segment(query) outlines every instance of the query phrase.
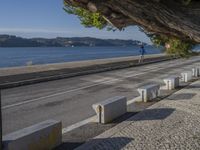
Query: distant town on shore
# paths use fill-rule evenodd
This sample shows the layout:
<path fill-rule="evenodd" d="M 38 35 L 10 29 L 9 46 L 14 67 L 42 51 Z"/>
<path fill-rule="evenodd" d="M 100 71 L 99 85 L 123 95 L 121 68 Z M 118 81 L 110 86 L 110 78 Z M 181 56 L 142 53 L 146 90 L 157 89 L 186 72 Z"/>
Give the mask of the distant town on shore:
<path fill-rule="evenodd" d="M 64 37 L 60 37 L 48 39 L 49 38 L 24 38 L 13 35 L 0 35 L 0 47 L 67 47 L 84 46 L 88 46 L 92 47 L 99 46 L 137 46 L 142 44 L 146 45 L 148 44 L 135 40 L 131 40 L 113 39 L 101 39 L 89 37 L 70 37 L 72 38 Z"/>

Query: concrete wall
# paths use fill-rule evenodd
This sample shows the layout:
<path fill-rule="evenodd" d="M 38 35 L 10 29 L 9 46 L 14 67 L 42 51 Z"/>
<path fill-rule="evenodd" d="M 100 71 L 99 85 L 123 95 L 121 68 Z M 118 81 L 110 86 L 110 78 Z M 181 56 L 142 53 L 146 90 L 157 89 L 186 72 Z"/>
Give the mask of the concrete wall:
<path fill-rule="evenodd" d="M 0 77 L 3 76 L 7 76 L 21 74 L 28 74 L 36 72 L 43 72 L 55 70 L 59 70 L 69 68 L 67 69 L 80 68 L 96 65 L 103 65 L 113 63 L 125 62 L 134 60 L 138 61 L 139 57 L 140 56 L 130 56 L 128 57 L 109 58 L 103 59 L 90 60 L 82 61 L 68 62 L 62 63 L 46 64 L 27 66 L 18 67 L 0 68 Z M 153 54 L 149 55 L 145 55 L 145 59 L 147 59 L 151 58 L 152 60 L 165 57 L 167 58 L 171 58 L 163 54 Z"/>
<path fill-rule="evenodd" d="M 56 147 L 61 144 L 62 140 L 62 127 L 61 122 L 53 120 L 49 120 L 45 121 L 27 128 L 22 129 L 4 136 L 3 137 L 3 150 L 50 150 Z"/>
<path fill-rule="evenodd" d="M 192 70 L 192 75 L 195 77 L 199 77 L 200 75 L 200 67 L 194 67 Z"/>
<path fill-rule="evenodd" d="M 173 76 L 175 77 L 171 77 L 164 79 L 164 81 L 166 85 L 164 89 L 168 90 L 172 90 L 179 86 L 179 77 L 177 76 Z"/>
<path fill-rule="evenodd" d="M 144 63 L 139 63 L 138 65 L 138 56 L 126 57 L 119 58 L 103 59 L 98 60 L 82 61 L 74 62 L 62 63 L 54 64 L 38 65 L 23 67 L 17 67 L 0 69 L 0 89 L 11 88 L 26 85 L 37 83 L 50 81 L 55 80 L 72 77 L 76 76 L 85 75 L 119 69 L 141 65 L 153 63 L 155 63 L 168 60 L 175 59 L 175 58 L 170 57 L 163 54 L 158 54 L 156 55 L 149 55 L 145 56 L 145 60 Z"/>
<path fill-rule="evenodd" d="M 140 97 L 141 101 L 146 102 L 147 102 L 154 99 L 158 96 L 160 95 L 160 85 L 156 84 L 152 84 L 148 85 L 138 88 L 138 92 L 140 93 Z"/>
<path fill-rule="evenodd" d="M 126 97 L 122 97 L 119 96 L 111 98 L 99 103 L 93 105 L 93 107 L 95 111 L 97 114 L 98 122 L 101 123 L 108 123 L 120 116 L 126 113 L 127 111 L 127 101 Z"/>
<path fill-rule="evenodd" d="M 181 73 L 182 78 L 183 82 L 188 82 L 192 80 L 192 71 L 189 71 Z"/>

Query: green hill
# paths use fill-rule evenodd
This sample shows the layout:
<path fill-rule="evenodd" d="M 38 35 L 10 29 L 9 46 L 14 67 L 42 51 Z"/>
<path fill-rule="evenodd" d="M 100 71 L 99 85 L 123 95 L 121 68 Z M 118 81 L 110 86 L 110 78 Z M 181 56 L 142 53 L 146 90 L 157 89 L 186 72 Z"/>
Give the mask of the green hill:
<path fill-rule="evenodd" d="M 74 37 L 70 38 L 60 37 L 50 39 L 44 38 L 28 38 L 30 39 L 15 36 L 11 35 L 0 35 L 0 47 L 61 47 L 80 46 L 135 46 L 141 44 L 141 42 L 139 41 L 129 40 L 111 39 L 100 39 L 88 37 Z"/>

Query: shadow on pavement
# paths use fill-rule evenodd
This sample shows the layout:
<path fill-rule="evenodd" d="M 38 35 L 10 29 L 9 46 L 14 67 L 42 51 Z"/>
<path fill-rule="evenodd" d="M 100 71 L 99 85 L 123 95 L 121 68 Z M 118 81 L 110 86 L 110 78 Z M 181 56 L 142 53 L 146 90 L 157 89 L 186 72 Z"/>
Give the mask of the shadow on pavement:
<path fill-rule="evenodd" d="M 135 115 L 135 117 L 129 119 L 129 121 L 137 121 L 152 120 L 162 120 L 166 118 L 172 114 L 175 110 L 176 109 L 168 108 L 160 108 L 158 109 L 147 109 L 137 115 Z"/>
<path fill-rule="evenodd" d="M 200 84 L 194 84 L 196 85 L 191 85 L 185 88 L 186 89 L 199 89 L 200 88 Z"/>
<path fill-rule="evenodd" d="M 100 124 L 95 122 L 91 122 L 87 124 L 73 130 L 68 132 L 65 134 L 63 134 L 63 144 L 54 150 L 72 150 L 83 144 L 87 141 L 88 141 L 106 131 L 120 123 L 125 120 L 126 120 L 136 114 L 138 112 L 127 112 L 127 113 L 121 116 L 110 123 L 106 124 Z"/>
<path fill-rule="evenodd" d="M 91 139 L 94 137 L 100 134 L 113 127 L 119 123 L 125 120 L 130 121 L 136 121 L 155 120 L 161 120 L 166 118 L 173 113 L 175 109 L 167 108 L 161 108 L 157 109 L 147 109 L 142 112 L 137 114 L 137 112 L 129 112 L 113 121 L 113 122 L 106 124 L 101 124 L 93 122 L 89 123 L 69 132 L 63 135 L 63 144 L 56 149 L 54 150 L 72 150 L 83 144 L 88 141 L 98 143 L 98 140 L 104 140 L 108 145 L 112 147 L 112 149 L 118 150 L 120 146 L 121 148 L 127 144 L 134 139 L 123 138 L 123 137 L 103 139 Z M 123 141 L 124 145 L 123 145 L 118 141 Z M 116 146 L 116 145 L 120 143 L 120 145 Z M 95 148 L 98 149 L 98 148 L 99 147 Z"/>
<path fill-rule="evenodd" d="M 174 94 L 166 99 L 170 100 L 190 100 L 197 94 L 195 93 L 182 93 L 178 94 Z"/>
<path fill-rule="evenodd" d="M 113 138 L 97 139 L 91 139 L 84 148 L 80 148 L 84 150 L 95 149 L 107 149 L 120 150 L 124 147 L 129 143 L 135 139 L 124 137 L 113 137 Z M 63 143 L 61 146 L 54 150 L 71 150 L 75 148 L 77 148 L 77 144 L 79 144 L 79 146 L 84 143 Z M 103 145 L 98 144 L 99 142 L 104 143 L 104 147 L 101 146 Z M 73 146 L 76 145 L 76 147 Z M 92 147 L 92 148 L 90 147 L 91 145 Z"/>
<path fill-rule="evenodd" d="M 63 142 L 60 146 L 54 149 L 55 150 L 72 150 L 85 143 L 81 142 Z"/>

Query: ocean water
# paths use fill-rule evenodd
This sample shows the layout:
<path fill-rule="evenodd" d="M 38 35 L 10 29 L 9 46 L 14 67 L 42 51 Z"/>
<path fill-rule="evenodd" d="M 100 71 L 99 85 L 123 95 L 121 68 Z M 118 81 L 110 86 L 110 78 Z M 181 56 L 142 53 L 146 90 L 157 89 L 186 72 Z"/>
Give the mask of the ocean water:
<path fill-rule="evenodd" d="M 0 68 L 7 67 L 22 66 L 40 64 L 56 63 L 67 62 L 77 61 L 84 60 L 91 60 L 109 58 L 121 57 L 130 56 L 134 56 L 139 55 L 139 47 L 135 46 L 136 47 L 49 47 L 35 47 L 18 48 L 20 47 L 14 48 L 4 48 L 0 47 Z M 145 49 L 147 54 L 157 54 L 162 52 L 161 49 L 156 48 L 151 46 L 146 46 Z"/>

